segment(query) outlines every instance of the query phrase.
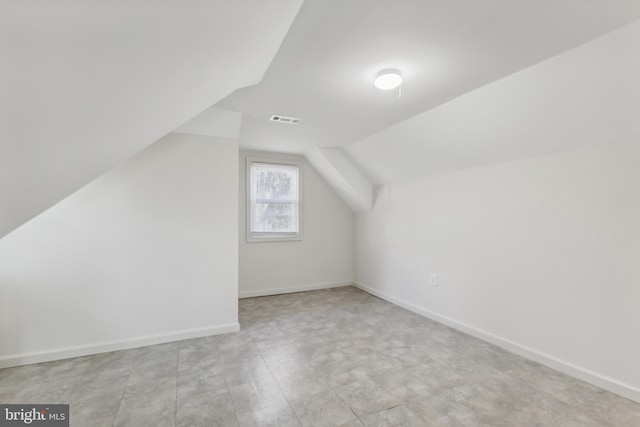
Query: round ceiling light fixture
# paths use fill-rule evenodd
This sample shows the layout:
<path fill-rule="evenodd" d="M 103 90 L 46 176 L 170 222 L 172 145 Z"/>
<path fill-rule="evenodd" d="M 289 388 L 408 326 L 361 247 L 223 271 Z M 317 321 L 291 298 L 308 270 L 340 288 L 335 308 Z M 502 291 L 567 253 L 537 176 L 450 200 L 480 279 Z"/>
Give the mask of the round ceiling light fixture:
<path fill-rule="evenodd" d="M 389 90 L 394 89 L 398 87 L 402 84 L 402 77 L 400 71 L 396 69 L 386 69 L 379 72 L 374 82 L 375 87 L 381 90 Z"/>

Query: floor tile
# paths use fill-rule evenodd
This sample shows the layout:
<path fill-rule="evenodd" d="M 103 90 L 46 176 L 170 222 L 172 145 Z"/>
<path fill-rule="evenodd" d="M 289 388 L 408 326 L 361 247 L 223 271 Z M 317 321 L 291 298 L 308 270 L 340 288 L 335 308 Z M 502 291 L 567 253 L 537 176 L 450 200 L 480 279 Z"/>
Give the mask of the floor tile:
<path fill-rule="evenodd" d="M 395 370 L 383 372 L 371 376 L 372 380 L 390 392 L 402 402 L 410 402 L 429 395 L 434 392 L 434 388 L 417 377 L 413 369 L 397 371 Z"/>
<path fill-rule="evenodd" d="M 290 426 L 336 426 L 393 425 L 512 427 L 640 427 L 639 404 L 523 358 L 381 300 L 352 287 L 239 300 L 240 332 L 0 370 L 0 400 L 4 403 L 70 403 L 73 427 L 123 426 Z"/>
<path fill-rule="evenodd" d="M 236 416 L 230 394 L 217 392 L 211 393 L 205 393 L 203 392 L 190 395 L 178 395 L 176 414 L 176 427 L 199 427 L 222 426 L 237 426 Z"/>
<path fill-rule="evenodd" d="M 176 379 L 163 379 L 154 381 L 150 381 L 137 382 L 127 386 L 121 400 L 114 424 L 116 427 L 135 426 L 145 427 L 148 426 L 174 426 L 176 421 L 175 419 L 176 409 Z"/>
<path fill-rule="evenodd" d="M 336 392 L 340 397 L 360 419 L 370 414 L 377 413 L 402 404 L 401 400 L 386 389 L 380 386 L 371 380 L 364 380 L 355 382 L 343 387 L 336 389 Z"/>
<path fill-rule="evenodd" d="M 443 427 L 452 426 L 465 426 L 474 425 L 479 423 L 473 410 L 467 406 L 464 396 L 455 389 L 442 389 L 439 393 L 419 399 L 406 405 L 413 413 L 424 421 L 429 426 Z"/>
<path fill-rule="evenodd" d="M 286 399 L 275 381 L 271 382 L 253 383 L 247 383 L 230 387 L 230 392 L 233 402 L 234 407 L 237 412 L 253 412 L 265 409 L 271 406 L 282 405 L 286 403 Z"/>
<path fill-rule="evenodd" d="M 183 371 L 179 371 L 177 382 L 177 393 L 178 397 L 183 396 L 192 396 L 200 394 L 217 394 L 228 393 L 229 389 L 227 383 L 223 370 L 214 367 L 212 368 L 206 368 Z"/>
<path fill-rule="evenodd" d="M 325 427 L 340 426 L 351 422 L 357 419 L 354 414 L 338 395 L 330 391 L 320 393 L 300 399 L 294 399 L 290 401 L 292 407 L 298 417 L 304 426 Z"/>
<path fill-rule="evenodd" d="M 257 411 L 249 412 L 237 412 L 237 419 L 240 427 L 299 427 L 301 425 L 297 417 L 287 402 L 281 402 L 283 404 L 273 405 Z"/>
<path fill-rule="evenodd" d="M 397 407 L 386 410 L 363 418 L 364 425 L 368 427 L 423 427 L 425 423 L 414 414 L 405 406 L 397 406 Z"/>

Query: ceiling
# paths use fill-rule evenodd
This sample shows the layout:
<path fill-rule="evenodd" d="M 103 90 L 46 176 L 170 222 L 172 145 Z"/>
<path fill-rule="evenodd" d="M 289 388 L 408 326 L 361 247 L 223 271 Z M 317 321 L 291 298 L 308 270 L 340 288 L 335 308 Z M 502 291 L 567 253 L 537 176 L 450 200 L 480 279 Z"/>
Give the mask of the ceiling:
<path fill-rule="evenodd" d="M 640 143 L 640 44 L 640 20 L 607 35 L 473 91 L 442 105 L 422 113 L 345 147 L 346 154 L 374 184 L 379 184 L 417 178 L 437 173 L 508 161 L 560 151 L 613 143 Z"/>
<path fill-rule="evenodd" d="M 239 134 L 242 118 L 242 114 L 238 112 L 218 108 L 214 106 L 202 112 L 173 131 L 177 133 L 184 133 L 198 135 L 213 136 L 237 139 Z"/>
<path fill-rule="evenodd" d="M 0 204 L 0 237 L 46 209 L 220 100 L 236 89 L 258 83 L 278 50 L 303 0 L 219 0 L 211 1 L 189 0 L 130 0 L 126 1 L 100 0 L 72 1 L 7 0 L 0 2 Z M 203 128 L 202 124 L 192 123 L 192 127 Z"/>
<path fill-rule="evenodd" d="M 241 147 L 304 154 L 316 147 L 343 147 L 361 140 L 420 113 L 432 109 L 464 94 L 614 30 L 640 17 L 640 1 L 562 0 L 515 1 L 511 0 L 404 0 L 388 1 L 354 0 L 306 0 L 269 69 L 259 84 L 238 90 L 220 102 L 217 106 L 244 113 L 240 133 Z M 375 89 L 372 83 L 377 72 L 385 68 L 399 68 L 404 76 L 401 99 L 395 91 L 383 92 Z M 272 114 L 302 118 L 302 124 L 295 126 L 267 121 Z"/>
<path fill-rule="evenodd" d="M 340 0 L 242 0 L 73 1 L 7 0 L 0 4 L 0 238 L 170 131 L 231 136 L 238 134 L 243 148 L 306 154 L 319 147 L 337 147 L 375 184 L 431 172 L 465 167 L 593 143 L 597 140 L 619 141 L 640 135 L 633 121 L 638 115 L 640 24 L 631 24 L 608 43 L 584 44 L 640 18 L 640 0 L 543 0 L 531 1 L 495 0 Z M 378 70 L 399 67 L 405 78 L 402 97 L 375 89 L 372 82 Z M 302 118 L 302 123 L 295 126 L 267 121 L 272 114 Z M 575 57 L 570 49 L 583 44 L 586 54 Z M 593 67 L 581 74 L 582 64 Z"/>

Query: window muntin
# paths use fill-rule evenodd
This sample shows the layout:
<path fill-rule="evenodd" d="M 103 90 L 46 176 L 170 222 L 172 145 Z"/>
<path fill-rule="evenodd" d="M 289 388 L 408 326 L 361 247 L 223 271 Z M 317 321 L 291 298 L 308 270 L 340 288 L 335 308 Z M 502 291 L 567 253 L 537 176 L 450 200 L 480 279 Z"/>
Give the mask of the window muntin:
<path fill-rule="evenodd" d="M 248 159 L 247 163 L 248 169 L 249 190 L 248 205 L 248 241 L 300 240 L 301 236 L 300 217 L 300 168 L 298 164 L 290 163 L 276 163 L 254 159 Z"/>

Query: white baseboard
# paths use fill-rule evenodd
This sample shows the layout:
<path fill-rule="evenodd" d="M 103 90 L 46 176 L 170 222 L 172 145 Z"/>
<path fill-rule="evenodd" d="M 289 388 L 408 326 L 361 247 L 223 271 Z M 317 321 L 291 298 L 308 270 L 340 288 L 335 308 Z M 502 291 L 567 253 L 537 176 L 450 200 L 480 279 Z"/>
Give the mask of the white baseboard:
<path fill-rule="evenodd" d="M 640 402 L 640 389 L 565 361 L 515 342 L 498 336 L 475 327 L 417 306 L 413 304 L 357 282 L 353 285 L 364 291 L 408 310 L 478 338 L 519 355 L 579 379 L 637 402 Z"/>
<path fill-rule="evenodd" d="M 239 298 L 245 298 L 276 295 L 308 291 L 326 289 L 339 287 L 352 286 L 354 282 L 329 283 L 324 283 L 280 288 L 276 288 L 261 290 L 248 290 L 239 292 Z"/>
<path fill-rule="evenodd" d="M 0 357 L 0 368 L 4 368 L 58 360 L 128 349 L 151 345 L 202 337 L 240 331 L 239 323 L 232 323 L 193 329 L 179 331 L 163 334 L 158 334 L 100 343 L 56 349 L 44 351 L 4 356 Z"/>

